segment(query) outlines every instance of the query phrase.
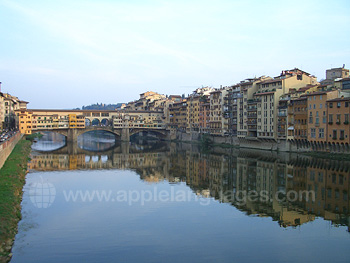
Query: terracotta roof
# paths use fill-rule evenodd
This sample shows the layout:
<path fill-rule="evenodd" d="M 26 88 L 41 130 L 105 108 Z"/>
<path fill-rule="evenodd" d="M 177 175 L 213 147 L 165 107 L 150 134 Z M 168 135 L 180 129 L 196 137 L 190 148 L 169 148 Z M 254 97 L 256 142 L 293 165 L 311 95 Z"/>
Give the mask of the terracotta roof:
<path fill-rule="evenodd" d="M 295 99 L 291 99 L 292 101 L 296 101 L 307 100 L 306 96 L 303 96 Z"/>
<path fill-rule="evenodd" d="M 326 91 L 322 91 L 318 92 L 315 92 L 307 94 L 305 94 L 305 96 L 309 96 L 320 95 L 328 94 L 327 93 Z"/>
<path fill-rule="evenodd" d="M 259 83 L 258 82 L 259 86 L 261 84 L 273 83 L 278 82 L 282 82 L 283 79 L 274 79 L 270 80 L 266 80 Z"/>
<path fill-rule="evenodd" d="M 238 84 L 241 86 L 250 85 L 254 83 L 252 82 L 244 82 L 242 83 Z"/>
<path fill-rule="evenodd" d="M 331 102 L 344 101 L 350 101 L 350 100 L 349 96 L 348 98 L 337 98 L 329 100 L 327 100 L 327 102 Z"/>

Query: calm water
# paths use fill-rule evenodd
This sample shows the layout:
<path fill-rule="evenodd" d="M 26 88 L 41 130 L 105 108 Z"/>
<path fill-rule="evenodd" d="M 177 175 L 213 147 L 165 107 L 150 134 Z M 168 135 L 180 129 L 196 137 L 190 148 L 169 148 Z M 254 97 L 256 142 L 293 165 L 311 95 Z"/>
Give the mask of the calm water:
<path fill-rule="evenodd" d="M 87 134 L 79 138 L 78 145 L 66 145 L 58 135 L 45 136 L 33 146 L 32 159 L 24 190 L 22 209 L 23 218 L 14 244 L 12 262 L 254 262 L 350 262 L 349 206 L 349 163 L 316 159 L 294 155 L 231 149 L 214 149 L 202 151 L 196 146 L 185 144 L 148 143 L 142 142 L 127 144 L 116 143 L 112 136 Z M 311 197 L 307 199 L 299 191 L 308 191 Z"/>

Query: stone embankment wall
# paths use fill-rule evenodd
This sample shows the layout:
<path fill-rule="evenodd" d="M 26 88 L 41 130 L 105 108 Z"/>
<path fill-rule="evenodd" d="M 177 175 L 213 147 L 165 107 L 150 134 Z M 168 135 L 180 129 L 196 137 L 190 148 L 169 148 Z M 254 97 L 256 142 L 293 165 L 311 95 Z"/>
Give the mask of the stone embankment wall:
<path fill-rule="evenodd" d="M 0 170 L 11 153 L 14 148 L 23 135 L 22 134 L 18 132 L 17 134 L 13 136 L 8 140 L 0 144 Z"/>
<path fill-rule="evenodd" d="M 228 136 L 217 136 L 209 135 L 209 137 L 214 144 L 225 144 L 230 145 L 241 148 L 257 149 L 262 150 L 282 152 L 308 152 L 312 151 L 317 152 L 340 153 L 350 153 L 350 147 L 345 145 L 343 146 L 319 145 L 314 143 L 304 142 L 298 142 L 282 140 L 275 141 L 273 140 L 259 140 L 254 138 L 250 139 L 240 138 Z M 180 132 L 176 132 L 176 136 L 172 136 L 172 140 L 176 139 L 178 141 L 190 142 L 191 141 L 200 141 L 202 134 L 195 132 L 190 133 Z"/>

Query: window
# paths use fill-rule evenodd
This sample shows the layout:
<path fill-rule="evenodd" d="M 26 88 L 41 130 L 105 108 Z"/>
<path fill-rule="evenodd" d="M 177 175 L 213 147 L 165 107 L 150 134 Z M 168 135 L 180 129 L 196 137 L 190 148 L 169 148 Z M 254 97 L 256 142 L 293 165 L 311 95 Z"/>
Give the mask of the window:
<path fill-rule="evenodd" d="M 309 123 L 312 124 L 313 122 L 313 117 L 311 115 L 309 118 Z"/>
<path fill-rule="evenodd" d="M 334 140 L 337 139 L 337 130 L 333 130 L 333 138 Z"/>
<path fill-rule="evenodd" d="M 324 128 L 319 128 L 319 138 L 324 138 Z"/>
<path fill-rule="evenodd" d="M 348 124 L 349 122 L 349 114 L 344 114 L 344 124 Z"/>
<path fill-rule="evenodd" d="M 337 108 L 340 108 L 341 106 L 341 102 L 337 102 Z"/>
<path fill-rule="evenodd" d="M 344 130 L 340 130 L 340 139 L 339 137 L 340 140 L 344 140 L 345 131 Z"/>
<path fill-rule="evenodd" d="M 329 104 L 329 108 L 333 108 L 333 103 L 331 101 Z"/>
<path fill-rule="evenodd" d="M 345 107 L 349 107 L 349 102 L 345 102 Z"/>
<path fill-rule="evenodd" d="M 329 114 L 329 124 L 332 124 L 333 122 L 333 115 L 331 114 Z"/>
<path fill-rule="evenodd" d="M 341 114 L 337 114 L 336 117 L 336 123 L 339 124 L 340 124 L 341 120 Z"/>
<path fill-rule="evenodd" d="M 319 108 L 322 109 L 322 104 L 321 102 Z"/>
<path fill-rule="evenodd" d="M 316 129 L 315 128 L 311 128 L 311 138 L 316 138 Z"/>

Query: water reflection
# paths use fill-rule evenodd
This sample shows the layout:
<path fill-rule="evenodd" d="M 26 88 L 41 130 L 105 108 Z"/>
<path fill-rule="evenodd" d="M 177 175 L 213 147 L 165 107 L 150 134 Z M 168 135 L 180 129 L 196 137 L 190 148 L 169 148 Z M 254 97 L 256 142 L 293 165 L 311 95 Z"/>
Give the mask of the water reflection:
<path fill-rule="evenodd" d="M 107 151 L 114 148 L 116 144 L 116 140 L 114 135 L 110 133 L 102 131 L 92 131 L 84 134 L 78 137 L 78 147 L 85 150 L 94 152 L 96 151 L 100 152 L 101 151 Z"/>
<path fill-rule="evenodd" d="M 32 148 L 33 150 L 42 151 L 53 151 L 61 148 L 67 145 L 64 136 L 60 134 L 51 132 L 42 132 L 41 134 L 43 135 L 40 139 L 39 141 L 34 141 Z"/>
<path fill-rule="evenodd" d="M 313 221 L 318 217 L 328 220 L 335 226 L 349 226 L 349 173 L 350 163 L 344 162 L 318 159 L 289 154 L 280 154 L 245 150 L 217 149 L 222 152 L 203 153 L 196 145 L 184 144 L 151 143 L 147 145 L 129 144 L 116 144 L 110 138 L 98 143 L 92 136 L 92 143 L 86 138 L 81 141 L 83 145 L 67 146 L 50 153 L 33 152 L 29 168 L 38 171 L 76 170 L 97 169 L 131 169 L 136 171 L 141 180 L 150 183 L 156 183 L 166 181 L 173 184 L 184 183 L 197 195 L 207 198 L 212 198 L 220 202 L 229 204 L 249 215 L 271 218 L 282 227 L 295 227 Z M 242 202 L 242 194 L 248 192 L 265 193 L 267 198 L 258 198 Z M 314 199 L 287 197 L 290 192 L 303 193 L 311 190 L 314 194 Z M 107 145 L 112 146 L 105 148 L 100 146 Z M 38 148 L 40 141 L 34 146 Z"/>

